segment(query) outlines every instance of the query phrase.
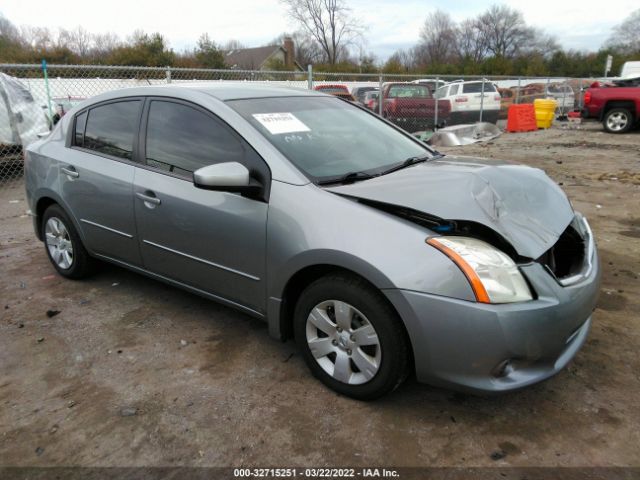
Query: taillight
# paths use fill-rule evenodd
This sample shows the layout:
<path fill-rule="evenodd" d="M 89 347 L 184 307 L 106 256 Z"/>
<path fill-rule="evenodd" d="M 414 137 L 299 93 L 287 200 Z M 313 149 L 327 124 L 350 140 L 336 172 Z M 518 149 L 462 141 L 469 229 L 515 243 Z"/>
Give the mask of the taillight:
<path fill-rule="evenodd" d="M 461 103 L 466 102 L 468 101 L 468 97 L 457 97 L 455 100 L 456 103 Z"/>
<path fill-rule="evenodd" d="M 587 91 L 586 91 L 584 95 L 584 102 L 585 104 L 589 104 L 591 102 L 592 96 L 591 92 Z"/>
<path fill-rule="evenodd" d="M 494 100 L 496 101 L 500 101 L 501 100 L 501 96 L 498 94 L 494 96 Z"/>

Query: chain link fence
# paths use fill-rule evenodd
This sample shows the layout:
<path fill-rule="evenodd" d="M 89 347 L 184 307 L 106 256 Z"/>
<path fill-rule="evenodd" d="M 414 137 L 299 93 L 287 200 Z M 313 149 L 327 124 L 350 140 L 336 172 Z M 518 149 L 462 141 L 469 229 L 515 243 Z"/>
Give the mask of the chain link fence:
<path fill-rule="evenodd" d="M 222 83 L 229 82 L 250 82 L 318 90 L 344 97 L 356 102 L 421 138 L 429 137 L 427 133 L 443 126 L 482 121 L 496 123 L 506 119 L 508 106 L 514 103 L 530 103 L 539 98 L 551 98 L 557 101 L 557 115 L 562 117 L 572 110 L 582 108 L 582 90 L 590 83 L 589 79 L 448 76 L 440 75 L 432 76 L 348 73 L 326 73 L 309 71 L 261 71 L 105 66 L 48 65 L 45 70 L 41 65 L 24 65 L 0 64 L 0 186 L 21 181 L 23 162 L 23 148 L 51 129 L 54 124 L 74 106 L 86 99 L 105 92 L 128 87 L 196 82 Z"/>

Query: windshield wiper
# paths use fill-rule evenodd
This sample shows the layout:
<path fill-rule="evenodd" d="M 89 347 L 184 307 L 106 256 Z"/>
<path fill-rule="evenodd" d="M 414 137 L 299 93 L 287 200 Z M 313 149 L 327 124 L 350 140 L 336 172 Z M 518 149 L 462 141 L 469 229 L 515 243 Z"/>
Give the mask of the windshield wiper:
<path fill-rule="evenodd" d="M 416 156 L 410 157 L 388 169 L 380 173 L 380 175 L 385 175 L 405 168 L 415 164 L 423 162 L 430 159 L 439 158 L 438 156 L 430 156 L 424 155 L 426 156 Z"/>
<path fill-rule="evenodd" d="M 350 172 L 338 177 L 333 178 L 325 180 L 317 181 L 318 185 L 322 185 L 335 184 L 339 183 L 342 184 L 347 183 L 351 183 L 357 181 L 369 179 L 373 178 L 379 175 L 373 175 L 365 172 L 359 171 L 354 172 Z"/>

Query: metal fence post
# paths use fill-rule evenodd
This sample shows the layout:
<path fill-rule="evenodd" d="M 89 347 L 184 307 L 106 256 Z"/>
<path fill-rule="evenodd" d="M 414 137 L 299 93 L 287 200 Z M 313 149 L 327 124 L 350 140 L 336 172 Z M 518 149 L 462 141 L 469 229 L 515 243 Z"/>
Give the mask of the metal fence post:
<path fill-rule="evenodd" d="M 383 87 L 383 75 L 379 75 L 379 85 L 378 106 L 378 114 L 383 117 L 383 100 L 384 102 L 383 95 L 383 91 L 382 93 Z"/>
<path fill-rule="evenodd" d="M 167 66 L 166 69 L 166 82 L 167 84 L 171 83 L 171 70 L 170 66 Z"/>
<path fill-rule="evenodd" d="M 581 112 L 583 108 L 583 81 L 582 77 L 579 81 L 579 87 L 578 91 L 579 99 L 579 108 Z"/>
<path fill-rule="evenodd" d="M 308 66 L 307 72 L 308 70 L 308 80 L 307 78 L 308 84 L 308 89 L 311 90 L 313 89 L 313 73 L 312 66 L 310 63 Z"/>
<path fill-rule="evenodd" d="M 438 125 L 438 99 L 437 95 L 436 95 L 439 83 L 439 76 L 436 76 L 436 80 L 435 84 L 434 95 L 433 95 L 435 100 L 434 103 L 434 129 L 433 127 L 434 132 L 437 131 Z"/>
<path fill-rule="evenodd" d="M 550 84 L 550 77 L 547 77 L 546 88 L 544 94 L 544 98 L 546 98 L 548 97 L 548 93 Z"/>
<path fill-rule="evenodd" d="M 481 90 L 480 113 L 479 116 L 479 122 L 482 122 L 483 120 L 484 97 L 485 87 L 485 79 L 484 76 L 482 79 Z"/>
<path fill-rule="evenodd" d="M 50 130 L 53 126 L 53 116 L 51 103 L 51 99 L 49 83 L 48 76 L 47 67 L 47 63 L 44 58 L 42 61 L 42 67 L 45 85 L 46 91 L 48 109 L 49 117 L 49 124 Z"/>
<path fill-rule="evenodd" d="M 518 104 L 519 104 L 520 93 L 521 85 L 521 77 L 518 77 L 518 81 L 516 93 L 515 103 Z"/>

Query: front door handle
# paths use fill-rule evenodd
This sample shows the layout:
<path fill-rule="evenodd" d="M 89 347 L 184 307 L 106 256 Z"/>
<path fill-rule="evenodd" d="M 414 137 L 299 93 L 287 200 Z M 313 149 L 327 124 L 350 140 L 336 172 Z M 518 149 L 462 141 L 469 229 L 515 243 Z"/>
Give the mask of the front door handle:
<path fill-rule="evenodd" d="M 156 208 L 154 207 L 161 204 L 161 200 L 154 195 L 153 192 L 146 192 L 144 193 L 140 192 L 136 192 L 136 196 L 143 201 L 148 208 Z"/>
<path fill-rule="evenodd" d="M 62 167 L 61 170 L 63 173 L 69 177 L 73 178 L 77 178 L 79 177 L 79 173 L 77 172 L 73 166 L 68 166 L 66 167 Z"/>

